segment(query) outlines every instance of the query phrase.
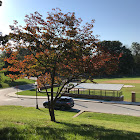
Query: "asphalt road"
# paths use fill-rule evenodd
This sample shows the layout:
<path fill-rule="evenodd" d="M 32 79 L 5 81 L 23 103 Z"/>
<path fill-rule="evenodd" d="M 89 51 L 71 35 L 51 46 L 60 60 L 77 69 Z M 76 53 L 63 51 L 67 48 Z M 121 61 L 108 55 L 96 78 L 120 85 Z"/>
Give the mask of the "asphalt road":
<path fill-rule="evenodd" d="M 140 116 L 140 106 L 132 105 L 115 104 L 103 102 L 102 103 L 98 101 L 92 100 L 74 99 L 75 105 L 73 108 L 73 110 L 81 110 L 94 112 L 109 113 L 114 114 L 118 114 L 134 116 Z M 13 97 L 9 96 L 10 95 L 14 94 L 17 90 L 16 88 L 12 87 L 13 88 L 1 89 L 0 92 L 0 105 L 17 105 L 29 107 L 36 107 L 36 99 L 32 98 L 22 98 L 17 95 Z M 33 85 L 24 86 L 19 86 L 18 89 L 18 91 L 20 91 L 27 89 L 33 88 Z M 41 108 L 43 107 L 42 103 L 46 100 L 48 99 L 46 98 L 39 98 L 38 101 L 39 108 Z"/>

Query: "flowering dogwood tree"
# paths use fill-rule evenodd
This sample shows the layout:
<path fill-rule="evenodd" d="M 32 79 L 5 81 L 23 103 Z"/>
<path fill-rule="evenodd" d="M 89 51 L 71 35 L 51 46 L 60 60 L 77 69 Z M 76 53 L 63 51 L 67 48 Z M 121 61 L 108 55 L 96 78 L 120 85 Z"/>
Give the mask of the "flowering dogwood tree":
<path fill-rule="evenodd" d="M 52 12 L 48 12 L 45 20 L 42 15 L 37 12 L 33 14 L 27 15 L 25 21 L 26 25 L 23 27 L 18 25 L 18 21 L 15 21 L 13 26 L 11 26 L 10 40 L 3 48 L 3 50 L 11 49 L 12 51 L 11 57 L 7 58 L 6 61 L 11 64 L 8 68 L 11 71 L 19 71 L 19 75 L 8 75 L 12 78 L 16 79 L 20 77 L 29 76 L 38 76 L 38 87 L 45 86 L 46 83 L 50 85 L 51 89 L 51 93 L 50 96 L 47 92 L 49 104 L 49 110 L 51 121 L 55 121 L 54 106 L 57 99 L 61 94 L 64 87 L 67 84 L 73 79 L 77 78 L 92 79 L 99 72 L 107 71 L 110 72 L 114 71 L 116 69 L 117 57 L 110 54 L 106 51 L 101 48 L 98 44 L 98 40 L 93 34 L 93 28 L 94 20 L 82 26 L 82 19 L 75 17 L 75 13 L 69 13 L 71 12 L 65 14 L 61 12 L 61 10 L 57 8 L 52 10 Z M 31 55 L 24 56 L 24 60 L 19 60 L 17 57 L 20 48 L 24 48 L 30 51 Z M 53 89 L 56 83 L 62 86 L 57 91 L 55 98 Z M 61 82 L 65 80 L 65 82 Z"/>

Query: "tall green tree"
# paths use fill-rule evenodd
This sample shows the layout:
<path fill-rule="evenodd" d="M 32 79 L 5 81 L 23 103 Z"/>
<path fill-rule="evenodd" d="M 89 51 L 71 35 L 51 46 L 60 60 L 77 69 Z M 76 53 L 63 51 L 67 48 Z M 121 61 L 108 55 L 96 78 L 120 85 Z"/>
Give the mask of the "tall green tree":
<path fill-rule="evenodd" d="M 104 49 L 105 50 L 113 55 L 115 54 L 119 56 L 120 55 L 122 56 L 119 59 L 119 64 L 118 69 L 116 73 L 116 74 L 121 75 L 127 75 L 132 74 L 133 69 L 134 65 L 134 61 L 131 50 L 127 48 L 124 46 L 123 45 L 120 41 L 104 41 L 100 42 L 100 44 Z"/>
<path fill-rule="evenodd" d="M 125 75 L 133 75 L 134 65 L 134 61 L 133 56 L 131 50 L 127 48 L 126 48 L 124 45 L 121 49 L 122 56 L 120 57 L 119 62 L 118 70 L 118 74 Z"/>
<path fill-rule="evenodd" d="M 5 52 L 1 52 L 3 53 L 0 53 L 0 72 L 3 68 L 4 64 Z"/>
<path fill-rule="evenodd" d="M 136 74 L 140 74 L 140 43 L 136 42 L 133 42 L 131 46 L 132 48 L 133 55 L 135 63 L 135 70 L 134 70 Z"/>
<path fill-rule="evenodd" d="M 4 63 L 2 54 L 0 54 L 0 84 L 2 80 L 1 71 L 3 69 Z M 0 86 L 1 88 L 1 84 Z"/>
<path fill-rule="evenodd" d="M 132 50 L 135 56 L 136 54 L 136 56 L 140 55 L 140 43 L 136 42 L 133 42 L 131 46 L 132 48 Z"/>
<path fill-rule="evenodd" d="M 45 20 L 37 11 L 33 14 L 27 15 L 25 20 L 26 24 L 24 27 L 18 26 L 17 21 L 15 21 L 15 25 L 11 26 L 13 32 L 10 35 L 10 42 L 5 45 L 3 49 L 10 49 L 14 50 L 10 56 L 7 60 L 11 65 L 8 70 L 16 71 L 16 70 L 20 71 L 22 77 L 27 75 L 30 76 L 38 75 L 39 79 L 38 80 L 38 87 L 45 86 L 47 82 L 51 88 L 51 96 L 47 91 L 46 87 L 46 91 L 48 98 L 49 106 L 49 110 L 51 121 L 55 121 L 54 108 L 55 103 L 58 98 L 63 92 L 64 87 L 73 79 L 78 78 L 83 78 L 92 79 L 97 72 L 98 74 L 98 70 L 104 68 L 104 70 L 112 72 L 116 67 L 117 62 L 108 69 L 106 62 L 116 59 L 116 56 L 113 56 L 109 53 L 98 53 L 98 44 L 97 46 L 98 41 L 93 34 L 92 27 L 93 29 L 94 20 L 84 26 L 81 26 L 82 20 L 75 17 L 75 13 L 65 13 L 67 14 L 62 13 L 60 9 L 53 9 L 52 12 L 48 12 Z M 32 54 L 24 56 L 24 60 L 19 60 L 18 57 L 21 48 L 27 49 Z M 53 88 L 56 83 L 62 86 L 59 87 L 55 97 L 54 96 Z M 9 76 L 14 76 L 13 74 Z"/>
<path fill-rule="evenodd" d="M 8 41 L 8 35 L 3 36 L 1 31 L 0 33 L 0 47 L 1 49 L 2 45 L 5 45 Z M 5 52 L 1 53 L 0 51 L 0 73 L 1 73 L 3 72 L 1 70 L 3 69 L 4 63 L 4 58 L 6 53 Z M 0 75 L 0 82 L 2 80 L 1 75 L 1 74 Z"/>

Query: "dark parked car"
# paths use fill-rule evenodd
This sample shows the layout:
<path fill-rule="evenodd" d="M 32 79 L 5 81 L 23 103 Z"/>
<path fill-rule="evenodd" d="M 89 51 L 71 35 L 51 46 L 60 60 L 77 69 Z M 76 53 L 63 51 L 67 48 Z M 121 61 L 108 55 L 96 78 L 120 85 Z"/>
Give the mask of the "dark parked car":
<path fill-rule="evenodd" d="M 72 108 L 74 106 L 74 102 L 72 98 L 71 97 L 67 97 L 63 96 L 61 97 L 56 101 L 54 109 L 55 107 L 55 109 L 59 109 L 63 110 Z M 46 102 L 43 102 L 43 106 L 46 108 L 48 108 L 48 101 L 44 101 Z"/>

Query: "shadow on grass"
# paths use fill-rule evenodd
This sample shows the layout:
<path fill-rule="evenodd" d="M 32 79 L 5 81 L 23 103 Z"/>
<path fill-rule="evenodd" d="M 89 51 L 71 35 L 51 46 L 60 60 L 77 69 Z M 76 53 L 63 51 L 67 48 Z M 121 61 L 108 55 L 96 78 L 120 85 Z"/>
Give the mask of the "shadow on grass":
<path fill-rule="evenodd" d="M 16 128 L 12 127 L 5 127 L 7 128 L 0 129 L 0 140 L 15 140 L 20 139 L 21 140 L 25 140 L 25 135 L 24 134 L 22 135 L 21 131 Z"/>
<path fill-rule="evenodd" d="M 9 85 L 9 87 L 17 86 L 22 85 L 29 84 L 25 81 L 17 81 L 5 80 L 5 83 Z"/>
<path fill-rule="evenodd" d="M 72 109 L 66 110 L 64 111 L 71 112 L 77 112 L 77 113 L 81 111 L 82 110 L 76 109 L 70 108 Z"/>
<path fill-rule="evenodd" d="M 59 122 L 61 123 L 57 124 L 61 126 L 54 125 L 49 127 L 31 127 L 32 130 L 24 130 L 18 129 L 14 127 L 10 127 L 4 128 L 0 130 L 0 139 L 4 140 L 8 140 L 8 139 L 12 140 L 19 139 L 21 140 L 26 139 L 36 139 L 37 137 L 41 139 L 51 139 L 55 140 L 55 139 L 59 140 L 59 139 L 63 140 L 72 139 L 86 139 L 91 140 L 95 139 L 112 140 L 119 140 L 117 139 L 126 140 L 126 139 L 129 140 L 135 139 L 133 140 L 139 140 L 140 138 L 140 133 L 136 133 L 127 131 L 115 130 L 111 129 L 107 129 L 103 127 L 93 126 L 95 125 L 83 124 L 76 124 L 63 122 Z"/>
<path fill-rule="evenodd" d="M 59 123 L 65 127 L 58 128 L 42 127 L 38 127 L 37 126 L 36 131 L 38 135 L 42 135 L 45 140 L 47 135 L 48 137 L 48 139 L 64 139 L 62 140 L 70 139 L 71 136 L 71 139 L 76 139 L 82 137 L 85 139 L 91 139 L 91 140 L 95 139 L 116 140 L 120 139 L 123 140 L 133 140 L 131 139 L 139 140 L 140 138 L 140 133 L 136 133 L 127 131 L 123 131 L 110 129 L 107 129 L 103 127 L 93 126 L 95 125 L 79 124 L 79 125 L 71 123 L 61 122 Z"/>
<path fill-rule="evenodd" d="M 42 112 L 46 113 L 47 112 L 39 108 L 37 110 L 41 112 Z"/>
<path fill-rule="evenodd" d="M 77 112 L 77 113 L 81 111 L 82 110 L 71 108 L 72 109 L 67 109 L 61 110 L 60 108 L 56 108 L 53 110 L 58 110 L 68 112 Z"/>
<path fill-rule="evenodd" d="M 23 85 L 19 85 L 15 86 L 16 90 L 18 88 L 18 89 L 23 90 L 27 89 L 31 89 L 31 91 L 35 91 L 34 87 L 35 88 L 36 87 L 32 84 L 29 84 L 25 82 Z M 26 83 L 26 84 L 25 85 L 25 83 Z M 17 87 L 17 86 L 18 86 L 19 87 Z"/>

